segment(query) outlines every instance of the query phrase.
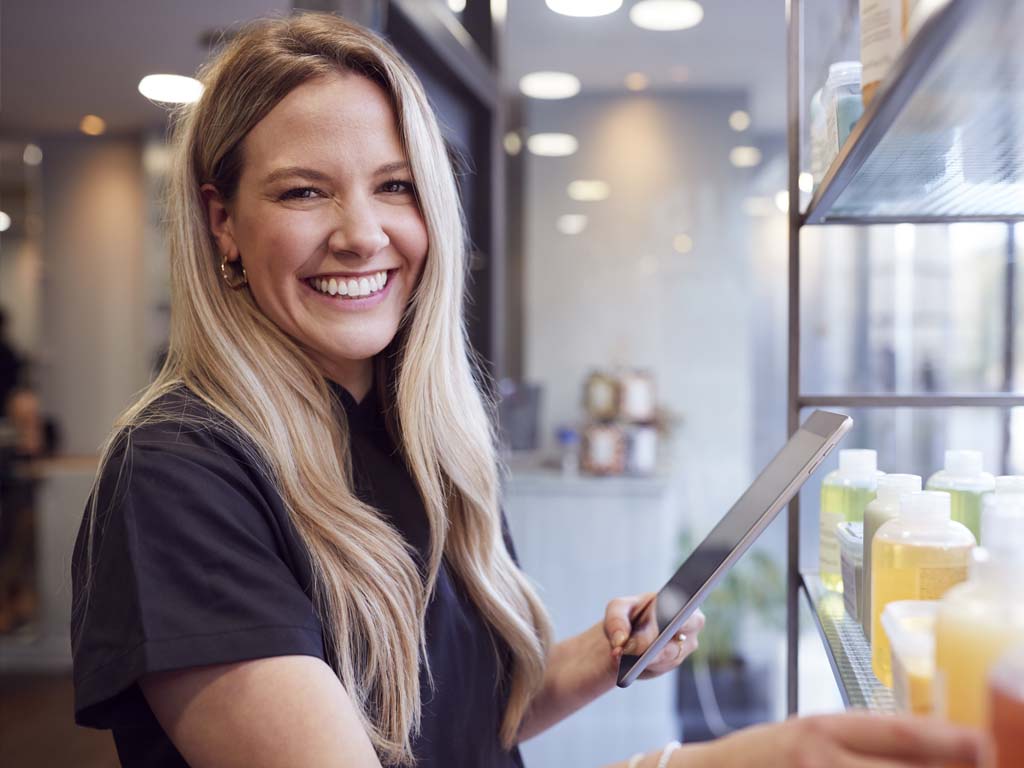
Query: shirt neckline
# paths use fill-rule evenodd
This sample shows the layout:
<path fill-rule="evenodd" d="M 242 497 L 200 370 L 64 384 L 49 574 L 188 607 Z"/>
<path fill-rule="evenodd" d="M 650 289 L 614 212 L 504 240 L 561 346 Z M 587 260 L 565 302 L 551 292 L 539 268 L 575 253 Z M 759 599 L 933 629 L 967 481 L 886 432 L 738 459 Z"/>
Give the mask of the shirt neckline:
<path fill-rule="evenodd" d="M 346 413 L 350 427 L 360 431 L 371 431 L 382 427 L 382 414 L 375 385 L 371 387 L 362 401 L 357 402 L 354 397 L 346 388 L 334 381 L 328 380 L 329 386 L 339 399 Z"/>

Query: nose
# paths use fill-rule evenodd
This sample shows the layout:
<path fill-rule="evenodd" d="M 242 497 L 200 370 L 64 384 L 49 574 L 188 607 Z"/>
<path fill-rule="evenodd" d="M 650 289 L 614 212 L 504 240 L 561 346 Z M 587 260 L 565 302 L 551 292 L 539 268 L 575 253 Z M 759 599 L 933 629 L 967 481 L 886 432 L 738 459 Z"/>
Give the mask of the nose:
<path fill-rule="evenodd" d="M 369 259 L 390 244 L 390 238 L 383 228 L 371 204 L 357 201 L 351 201 L 346 204 L 338 206 L 338 215 L 328 238 L 327 246 L 332 254 L 351 254 L 363 260 Z"/>

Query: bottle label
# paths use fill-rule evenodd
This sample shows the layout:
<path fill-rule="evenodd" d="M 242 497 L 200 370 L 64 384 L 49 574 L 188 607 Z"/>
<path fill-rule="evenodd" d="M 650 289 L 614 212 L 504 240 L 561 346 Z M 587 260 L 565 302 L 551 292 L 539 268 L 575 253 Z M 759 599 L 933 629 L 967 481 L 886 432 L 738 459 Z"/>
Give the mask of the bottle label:
<path fill-rule="evenodd" d="M 860 25 L 862 73 L 862 83 L 869 84 L 881 82 L 900 53 L 903 43 L 904 15 L 904 0 L 861 0 Z"/>
<path fill-rule="evenodd" d="M 837 526 L 844 521 L 843 516 L 837 513 L 822 510 L 820 516 L 820 573 L 825 574 L 840 574 L 840 548 L 836 533 Z"/>

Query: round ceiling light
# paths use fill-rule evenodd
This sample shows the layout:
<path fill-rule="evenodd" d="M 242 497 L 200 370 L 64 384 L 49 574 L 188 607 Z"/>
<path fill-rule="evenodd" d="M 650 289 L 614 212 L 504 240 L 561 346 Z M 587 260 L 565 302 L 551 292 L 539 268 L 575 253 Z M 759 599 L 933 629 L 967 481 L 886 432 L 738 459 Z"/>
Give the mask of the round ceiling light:
<path fill-rule="evenodd" d="M 538 133 L 529 137 L 527 141 L 527 147 L 532 154 L 540 156 L 553 157 L 560 157 L 574 154 L 578 148 L 578 141 L 573 135 L 562 133 Z"/>
<path fill-rule="evenodd" d="M 90 114 L 84 116 L 80 122 L 80 131 L 91 136 L 98 136 L 104 133 L 106 129 L 106 124 L 104 120 L 98 116 Z"/>
<path fill-rule="evenodd" d="M 6 232 L 10 227 L 12 222 L 10 216 L 6 212 L 0 211 L 0 232 Z"/>
<path fill-rule="evenodd" d="M 575 17 L 596 17 L 610 14 L 618 10 L 622 5 L 622 0 L 546 0 L 546 5 L 550 10 L 563 15 Z"/>
<path fill-rule="evenodd" d="M 610 194 L 610 186 L 607 182 L 599 180 L 575 180 L 568 185 L 567 191 L 570 198 L 577 201 L 584 202 L 592 202 L 606 200 Z"/>
<path fill-rule="evenodd" d="M 193 103 L 199 99 L 203 91 L 203 85 L 194 78 L 168 74 L 155 74 L 144 76 L 138 85 L 138 91 L 149 100 L 165 103 Z"/>
<path fill-rule="evenodd" d="M 704 13 L 701 5 L 694 0 L 642 0 L 630 9 L 629 16 L 631 21 L 639 28 L 656 31 L 676 31 L 688 29 L 696 26 L 702 21 Z"/>
<path fill-rule="evenodd" d="M 23 153 L 23 161 L 26 165 L 37 166 L 41 164 L 43 158 L 43 154 L 41 148 L 35 144 L 30 143 L 25 146 Z"/>
<path fill-rule="evenodd" d="M 729 156 L 731 164 L 738 168 L 748 168 L 756 166 L 761 162 L 762 154 L 760 150 L 752 146 L 737 146 L 732 149 Z"/>
<path fill-rule="evenodd" d="M 751 121 L 750 114 L 743 110 L 735 110 L 729 116 L 728 121 L 731 128 L 737 132 L 742 132 L 746 130 L 750 127 Z"/>
<path fill-rule="evenodd" d="M 579 93 L 581 86 L 580 80 L 570 73 L 550 71 L 538 71 L 526 75 L 519 80 L 519 91 L 528 97 L 549 100 L 569 98 Z"/>

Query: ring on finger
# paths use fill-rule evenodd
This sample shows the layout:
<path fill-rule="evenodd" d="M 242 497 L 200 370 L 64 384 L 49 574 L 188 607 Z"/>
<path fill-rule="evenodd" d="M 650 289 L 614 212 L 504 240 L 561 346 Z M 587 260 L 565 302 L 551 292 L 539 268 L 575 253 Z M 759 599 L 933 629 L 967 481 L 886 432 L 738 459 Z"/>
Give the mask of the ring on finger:
<path fill-rule="evenodd" d="M 685 643 L 687 637 L 685 633 L 679 632 L 675 639 L 680 643 Z"/>

